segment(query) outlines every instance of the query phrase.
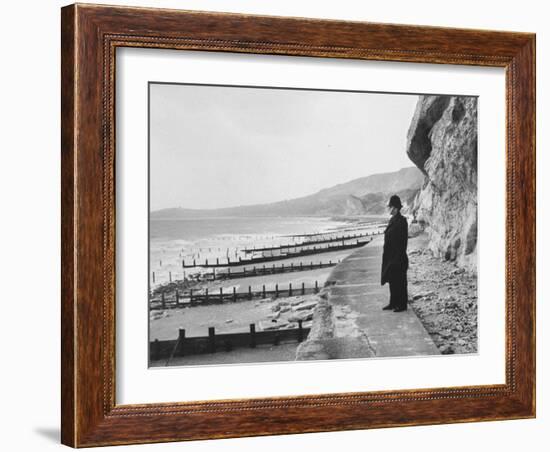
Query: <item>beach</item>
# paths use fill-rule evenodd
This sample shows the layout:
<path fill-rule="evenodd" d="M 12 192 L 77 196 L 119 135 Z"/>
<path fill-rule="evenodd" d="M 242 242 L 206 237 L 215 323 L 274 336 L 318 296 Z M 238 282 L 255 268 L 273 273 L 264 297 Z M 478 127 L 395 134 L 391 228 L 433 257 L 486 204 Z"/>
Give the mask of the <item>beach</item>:
<path fill-rule="evenodd" d="M 355 218 L 346 220 L 323 219 L 284 221 L 285 225 L 269 225 L 278 232 L 200 237 L 185 246 L 176 257 L 193 256 L 200 261 L 179 278 L 152 286 L 150 294 L 150 341 L 176 341 L 180 330 L 185 330 L 185 338 L 207 338 L 212 331 L 217 335 L 248 333 L 252 324 L 256 331 L 282 331 L 303 328 L 307 331 L 314 326 L 316 309 L 327 289 L 331 294 L 335 331 L 329 332 L 342 343 L 349 342 L 340 352 L 336 346 L 337 358 L 355 357 L 366 356 L 397 356 L 432 353 L 450 354 L 473 353 L 477 352 L 477 275 L 433 255 L 427 248 L 428 236 L 423 233 L 409 239 L 409 313 L 404 321 L 389 317 L 379 309 L 388 300 L 388 289 L 379 285 L 379 271 L 383 239 L 380 234 L 383 229 L 380 219 L 363 220 Z M 228 351 L 174 358 L 169 365 L 229 364 L 243 362 L 287 361 L 295 358 L 299 343 L 295 341 L 251 349 L 229 347 Z M 333 246 L 334 238 L 351 237 L 345 234 L 359 234 L 367 239 L 349 239 L 355 248 L 329 250 L 321 246 Z M 223 264 L 215 250 L 236 249 L 241 261 L 229 259 L 230 267 Z M 398 346 L 390 331 L 409 330 L 412 339 L 403 336 L 403 347 Z M 271 261 L 254 265 L 244 262 L 255 259 L 272 258 L 275 248 L 279 253 L 282 245 L 288 255 L 278 255 Z M 299 251 L 311 248 L 311 243 L 321 243 L 314 254 L 296 255 Z M 367 347 L 351 344 L 361 338 L 366 338 Z M 166 365 L 165 360 L 158 359 L 151 366 Z M 347 240 L 337 241 L 339 247 L 346 245 Z M 181 239 L 175 239 L 175 245 L 181 246 Z M 400 324 L 384 325 L 390 320 Z M 339 287 L 351 287 L 342 292 Z"/>
<path fill-rule="evenodd" d="M 249 222 L 247 228 L 233 229 L 237 225 L 233 224 L 218 234 L 209 219 L 209 231 L 201 236 L 196 224 L 170 225 L 160 222 L 151 239 L 151 271 L 149 341 L 164 341 L 175 340 L 180 329 L 185 329 L 186 337 L 206 337 L 212 327 L 217 334 L 240 333 L 247 332 L 253 323 L 258 331 L 294 329 L 298 327 L 299 319 L 304 328 L 310 328 L 314 308 L 328 276 L 334 267 L 359 247 L 368 245 L 368 241 L 381 232 L 383 223 L 380 218 L 287 218 L 268 221 L 262 218 L 256 222 L 256 232 L 251 234 Z M 201 363 L 257 362 L 258 352 L 233 350 L 229 353 L 216 353 L 208 358 L 196 356 L 174 360 L 171 365 Z M 263 349 L 265 356 L 260 361 L 287 361 L 299 344 L 287 344 Z M 249 259 L 274 259 L 257 265 L 245 264 Z M 208 267 L 216 262 L 221 262 L 220 267 Z M 220 221 L 218 229 L 222 230 L 224 221 Z M 220 298 L 220 291 L 230 299 Z M 190 303 L 191 295 L 199 301 Z M 184 234 L 176 233 L 179 225 Z M 231 303 L 232 293 L 238 298 Z M 337 249 L 343 246 L 354 246 L 347 249 Z M 181 302 L 177 306 L 174 301 L 176 297 Z M 254 252 L 255 248 L 269 251 Z M 226 229 L 233 230 L 234 234 L 228 234 Z M 262 298 L 262 291 L 270 294 Z M 232 266 L 222 266 L 229 261 Z M 160 361 L 151 365 L 163 365 Z M 192 267 L 193 259 L 197 265 Z"/>

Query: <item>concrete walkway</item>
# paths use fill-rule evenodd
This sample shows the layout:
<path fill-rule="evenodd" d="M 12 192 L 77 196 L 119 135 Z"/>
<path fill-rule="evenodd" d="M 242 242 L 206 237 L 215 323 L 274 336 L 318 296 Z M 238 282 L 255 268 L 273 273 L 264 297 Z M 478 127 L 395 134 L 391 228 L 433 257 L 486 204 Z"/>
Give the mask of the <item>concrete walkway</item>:
<path fill-rule="evenodd" d="M 314 324 L 307 341 L 300 346 L 297 352 L 297 359 L 329 359 L 371 357 L 387 357 L 432 355 L 440 353 L 418 318 L 410 307 L 407 311 L 397 313 L 381 310 L 389 301 L 389 286 L 380 286 L 380 277 L 383 237 L 378 237 L 369 244 L 352 253 L 333 269 L 327 281 L 328 286 L 322 292 L 323 299 L 315 313 Z"/>

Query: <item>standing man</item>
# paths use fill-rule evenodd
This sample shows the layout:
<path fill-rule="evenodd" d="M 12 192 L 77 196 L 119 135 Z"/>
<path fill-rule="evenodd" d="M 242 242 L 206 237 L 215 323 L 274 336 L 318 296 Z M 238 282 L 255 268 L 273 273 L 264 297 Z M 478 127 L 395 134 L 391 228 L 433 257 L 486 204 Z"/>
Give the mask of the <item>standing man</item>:
<path fill-rule="evenodd" d="M 388 281 L 390 290 L 390 300 L 388 305 L 382 308 L 385 310 L 392 310 L 395 312 L 401 312 L 407 309 L 408 296 L 407 293 L 407 278 L 406 274 L 408 267 L 407 247 L 408 233 L 408 226 L 406 218 L 400 212 L 402 205 L 400 199 L 397 195 L 393 195 L 390 199 L 388 205 L 391 217 L 384 233 L 384 241 L 382 262 L 381 283 L 383 286 Z"/>

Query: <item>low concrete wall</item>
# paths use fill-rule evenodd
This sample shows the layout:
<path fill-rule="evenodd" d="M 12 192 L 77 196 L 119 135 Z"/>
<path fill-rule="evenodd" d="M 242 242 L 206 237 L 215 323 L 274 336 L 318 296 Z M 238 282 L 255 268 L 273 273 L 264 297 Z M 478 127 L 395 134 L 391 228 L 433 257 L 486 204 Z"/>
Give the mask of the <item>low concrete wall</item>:
<path fill-rule="evenodd" d="M 296 360 L 321 360 L 355 358 L 366 358 L 375 356 L 375 352 L 368 339 L 364 334 L 357 334 L 357 330 L 348 323 L 342 329 L 342 324 L 336 319 L 342 312 L 340 307 L 335 305 L 331 299 L 337 297 L 332 294 L 332 284 L 323 289 L 322 297 L 314 312 L 312 327 L 306 341 L 300 344 L 296 353 Z"/>
<path fill-rule="evenodd" d="M 313 321 L 310 332 L 305 342 L 301 343 L 296 352 L 296 360 L 323 360 L 336 358 L 336 356 L 331 356 L 330 349 L 328 342 L 334 338 L 334 334 L 335 324 L 332 306 L 328 300 L 329 295 L 327 287 L 320 292 L 320 301 L 315 308 L 313 316 Z"/>

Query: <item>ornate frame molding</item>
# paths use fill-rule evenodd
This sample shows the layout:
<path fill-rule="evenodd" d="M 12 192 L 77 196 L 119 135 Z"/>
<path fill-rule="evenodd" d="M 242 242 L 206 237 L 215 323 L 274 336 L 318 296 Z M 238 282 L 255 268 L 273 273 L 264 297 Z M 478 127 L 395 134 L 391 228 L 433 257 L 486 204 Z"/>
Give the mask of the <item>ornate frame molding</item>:
<path fill-rule="evenodd" d="M 77 4 L 62 8 L 62 443 L 75 447 L 351 429 L 534 417 L 535 413 L 535 36 L 531 34 L 226 14 L 85 5 Z M 117 47 L 140 47 L 270 54 L 506 67 L 507 148 L 506 239 L 506 384 L 500 385 L 233 400 L 139 405 L 116 405 L 115 400 L 115 150 L 115 68 Z"/>

